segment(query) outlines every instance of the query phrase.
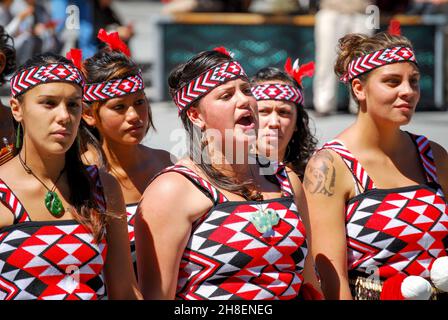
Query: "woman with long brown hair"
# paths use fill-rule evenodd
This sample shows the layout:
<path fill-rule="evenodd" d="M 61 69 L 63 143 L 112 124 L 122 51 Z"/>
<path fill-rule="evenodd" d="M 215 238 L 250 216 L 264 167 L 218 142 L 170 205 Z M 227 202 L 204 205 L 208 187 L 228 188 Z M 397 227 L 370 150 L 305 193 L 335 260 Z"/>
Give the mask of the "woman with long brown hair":
<path fill-rule="evenodd" d="M 112 176 L 94 166 L 84 166 L 80 158 L 81 154 L 78 129 L 81 118 L 84 79 L 80 71 L 68 59 L 52 54 L 42 54 L 31 59 L 16 72 L 11 79 L 12 98 L 10 103 L 13 116 L 17 124 L 18 155 L 0 167 L 0 269 L 1 299 L 78 300 L 102 299 L 106 294 L 109 299 L 133 299 L 140 297 L 132 267 L 127 237 L 124 203 L 118 183 Z"/>
<path fill-rule="evenodd" d="M 149 102 L 144 91 L 144 84 L 140 68 L 130 57 L 128 48 L 120 39 L 116 33 L 107 34 L 104 30 L 100 30 L 99 36 L 107 46 L 102 50 L 83 62 L 83 69 L 86 81 L 84 100 L 86 107 L 83 112 L 83 119 L 91 131 L 99 140 L 101 147 L 101 154 L 89 150 L 84 155 L 88 163 L 100 165 L 103 159 L 108 172 L 116 178 L 120 185 L 126 205 L 129 238 L 133 260 L 135 264 L 135 247 L 134 224 L 137 205 L 145 189 L 154 175 L 172 164 L 169 152 L 148 147 L 141 144 L 149 130 L 154 128 L 151 110 Z"/>
<path fill-rule="evenodd" d="M 448 211 L 447 201 L 448 183 L 448 155 L 444 148 L 423 136 L 410 133 L 400 128 L 411 121 L 420 97 L 420 72 L 412 45 L 404 36 L 379 33 L 371 37 L 360 34 L 347 35 L 339 40 L 339 55 L 335 65 L 335 72 L 348 86 L 350 92 L 358 103 L 359 109 L 356 121 L 314 155 L 307 165 L 304 182 L 311 232 L 311 250 L 317 266 L 324 294 L 329 299 L 417 299 L 442 298 L 448 279 L 447 267 Z"/>
<path fill-rule="evenodd" d="M 165 170 L 154 179 L 144 193 L 137 212 L 136 227 L 136 241 L 139 282 L 144 297 L 148 299 L 296 299 L 303 280 L 302 272 L 307 250 L 304 225 L 300 216 L 305 208 L 301 206 L 300 190 L 292 190 L 284 167 L 273 168 L 269 175 L 264 175 L 259 165 L 248 157 L 250 146 L 256 143 L 256 133 L 258 122 L 256 101 L 252 95 L 249 81 L 240 64 L 223 48 L 199 53 L 173 70 L 168 80 L 171 93 L 189 137 L 189 155 L 174 166 Z M 300 204 L 298 210 L 295 201 Z"/>

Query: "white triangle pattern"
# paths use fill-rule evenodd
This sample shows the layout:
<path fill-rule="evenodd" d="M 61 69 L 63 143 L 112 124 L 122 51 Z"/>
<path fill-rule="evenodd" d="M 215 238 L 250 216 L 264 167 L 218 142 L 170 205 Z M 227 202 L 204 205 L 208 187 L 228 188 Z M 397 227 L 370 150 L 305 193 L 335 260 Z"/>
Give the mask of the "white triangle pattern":
<path fill-rule="evenodd" d="M 15 250 L 16 248 L 6 243 L 2 243 L 1 245 L 0 243 L 0 253 L 3 253 Z"/>
<path fill-rule="evenodd" d="M 379 203 L 381 203 L 382 202 L 375 199 L 371 199 L 367 198 L 364 202 L 363 200 L 362 203 L 358 206 L 357 211 L 359 210 L 363 210 L 364 208 L 369 207 L 375 205 Z"/>
<path fill-rule="evenodd" d="M 55 242 L 63 236 L 64 235 L 37 235 L 36 237 L 43 241 L 49 245 L 53 244 Z"/>
<path fill-rule="evenodd" d="M 37 297 L 28 292 L 24 290 L 23 290 L 19 292 L 19 294 L 14 298 L 17 300 L 33 300 L 37 299 Z"/>
<path fill-rule="evenodd" d="M 186 264 L 183 271 L 188 277 L 184 279 L 179 279 L 179 283 L 185 283 L 188 289 L 188 279 L 199 279 L 204 276 L 204 280 L 195 289 L 195 294 L 210 299 L 227 299 L 239 293 L 229 293 L 211 297 L 220 289 L 219 285 L 212 285 L 207 281 L 221 279 L 231 273 L 237 278 L 247 283 L 240 290 L 240 295 L 252 291 L 256 295 L 255 299 L 275 298 L 271 293 L 258 284 L 247 282 L 254 278 L 260 277 L 262 270 L 268 265 L 275 265 L 278 270 L 302 270 L 298 267 L 285 263 L 281 265 L 275 263 L 286 254 L 282 252 L 293 252 L 298 249 L 305 253 L 307 248 L 301 248 L 302 243 L 306 245 L 304 237 L 300 230 L 295 229 L 301 222 L 297 212 L 290 213 L 285 207 L 296 208 L 294 202 L 290 201 L 287 206 L 282 208 L 276 207 L 276 211 L 283 222 L 288 224 L 288 236 L 283 235 L 278 231 L 284 229 L 273 229 L 273 233 L 267 238 L 262 240 L 263 235 L 249 234 L 245 230 L 251 223 L 249 219 L 253 212 L 249 208 L 231 207 L 225 209 L 229 211 L 213 211 L 205 220 L 200 222 L 187 245 L 187 252 L 196 255 L 195 262 L 186 255 L 184 257 Z M 212 232 L 221 228 L 228 236 L 223 245 L 210 243 L 215 240 L 206 239 L 200 233 L 205 231 Z M 244 274 L 238 274 L 242 267 L 238 265 L 239 261 L 245 261 L 249 264 L 250 259 L 262 259 L 263 257 L 266 261 L 250 268 L 244 267 Z M 273 278 L 271 282 L 267 281 L 266 288 L 271 284 L 273 288 L 291 286 L 291 284 L 276 282 L 275 277 L 279 277 L 278 273 L 272 273 Z M 206 274 L 211 267 L 216 267 L 218 264 L 219 268 L 211 277 Z M 240 251 L 232 248 L 242 242 L 246 244 Z M 218 251 L 225 244 L 227 253 L 217 254 Z M 224 220 L 218 225 L 212 225 L 213 221 L 219 219 Z M 182 293 L 189 298 L 195 298 L 187 291 Z M 230 223 L 224 219 L 230 215 L 234 217 Z M 269 244 L 277 239 L 280 240 L 274 247 Z M 269 203 L 263 203 L 263 208 L 271 207 Z M 253 210 L 259 210 L 261 206 L 252 206 Z M 304 261 L 297 262 L 303 265 Z M 240 217 L 243 221 L 237 221 Z M 204 245 L 212 245 L 204 248 Z M 237 256 L 241 254 L 241 260 Z M 247 272 L 253 274 L 248 276 Z M 299 277 L 297 281 L 301 281 Z"/>
<path fill-rule="evenodd" d="M 7 242 L 13 240 L 25 238 L 28 238 L 29 236 L 28 234 L 19 230 L 14 230 L 14 232 L 10 233 L 3 241 L 3 242 Z"/>
<path fill-rule="evenodd" d="M 419 206 L 408 206 L 407 208 L 421 215 L 424 213 L 428 206 L 429 205 L 421 205 Z"/>
<path fill-rule="evenodd" d="M 429 232 L 447 232 L 448 228 L 442 224 L 448 222 L 448 218 L 447 205 L 443 203 L 434 204 L 436 201 L 435 195 L 423 196 L 419 196 L 417 191 L 399 193 L 405 199 L 399 200 L 389 200 L 386 202 L 398 208 L 374 212 L 377 214 L 390 218 L 382 230 L 386 230 L 398 227 L 405 227 L 398 237 L 417 237 L 417 243 L 433 257 L 438 257 L 444 250 L 440 248 L 434 248 L 436 240 Z M 358 264 L 356 268 L 367 267 L 375 264 L 375 259 L 384 260 L 396 255 L 401 255 L 404 259 L 388 264 L 396 270 L 404 270 L 408 267 L 410 263 L 416 263 L 420 265 L 422 269 L 421 276 L 429 277 L 429 266 L 433 259 L 419 260 L 414 259 L 421 254 L 421 251 L 406 251 L 397 253 L 386 250 L 393 241 L 394 243 L 395 238 L 372 242 L 377 233 L 372 233 L 359 238 L 359 234 L 364 227 L 352 223 L 374 213 L 369 213 L 361 210 L 380 202 L 376 199 L 369 199 L 367 198 L 360 201 L 359 205 L 347 224 L 347 232 L 348 236 L 368 245 L 372 244 L 379 249 L 370 257 L 364 260 L 362 264 Z M 407 206 L 407 209 L 419 214 L 412 223 L 416 225 L 427 224 L 431 224 L 431 230 L 427 232 L 423 232 L 398 218 L 398 215 L 404 206 L 412 199 L 420 200 L 426 204 Z M 358 246 L 349 248 L 348 257 L 351 266 L 361 259 L 366 257 L 367 252 L 359 251 Z M 440 216 L 435 219 L 424 214 L 430 205 L 434 207 L 441 212 Z"/>
<path fill-rule="evenodd" d="M 52 246 L 55 245 L 67 254 L 59 264 L 78 265 L 83 263 L 71 254 L 73 254 L 82 247 L 81 243 L 66 244 L 56 243 L 65 235 L 59 234 L 42 234 L 38 235 L 28 234 L 19 230 L 13 230 L 9 236 L 5 237 L 2 241 L 9 240 L 28 239 L 33 236 L 46 244 L 36 245 L 20 246 L 16 248 L 5 242 L 0 244 L 0 249 L 4 253 L 17 250 L 21 250 L 33 256 L 23 268 L 26 273 L 27 269 L 45 267 L 39 274 L 40 280 L 50 281 L 52 278 L 59 277 L 64 274 L 40 256 Z M 0 274 L 1 276 L 15 283 L 20 290 L 18 295 L 13 298 L 18 300 L 23 299 L 38 299 L 26 289 L 35 281 L 39 281 L 35 277 L 31 277 L 20 279 L 15 279 L 20 271 L 20 267 L 9 272 Z M 105 264 L 101 255 L 97 255 L 89 264 L 84 265 L 81 270 L 81 274 L 89 274 L 95 276 L 96 272 L 90 267 L 93 263 Z M 76 224 L 72 225 L 55 226 L 55 228 L 66 232 L 73 232 L 79 225 Z M 38 298 L 52 300 L 58 300 L 66 298 L 66 295 L 62 295 L 42 296 Z M 76 234 L 75 236 L 83 237 L 86 239 L 94 239 L 90 234 Z M 96 295 L 91 293 L 86 293 L 85 297 L 93 297 Z M 91 244 L 88 248 L 96 249 L 95 245 Z M 104 243 L 100 243 L 99 247 L 105 248 Z M 6 263 L 1 260 L 1 267 Z M 62 283 L 60 284 L 62 288 L 67 287 Z M 104 287 L 98 291 L 100 295 L 102 289 L 104 292 Z M 66 290 L 69 292 L 72 290 Z"/>

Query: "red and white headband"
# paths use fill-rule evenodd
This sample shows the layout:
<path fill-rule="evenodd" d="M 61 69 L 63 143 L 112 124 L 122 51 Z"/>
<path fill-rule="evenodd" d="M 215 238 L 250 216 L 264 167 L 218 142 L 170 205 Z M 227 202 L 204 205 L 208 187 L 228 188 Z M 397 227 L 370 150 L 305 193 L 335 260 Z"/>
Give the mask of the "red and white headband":
<path fill-rule="evenodd" d="M 301 91 L 297 88 L 293 86 L 282 84 L 260 84 L 262 85 L 257 85 L 251 88 L 252 93 L 254 97 L 255 97 L 257 101 L 263 100 L 267 100 L 288 101 L 298 104 L 303 104 L 303 96 Z"/>
<path fill-rule="evenodd" d="M 84 88 L 83 100 L 86 102 L 102 101 L 131 94 L 144 89 L 144 82 L 140 71 L 136 74 L 123 78 L 115 79 L 98 83 L 90 83 L 85 85 Z M 99 40 L 107 44 L 110 50 L 122 52 L 124 54 L 128 57 L 130 57 L 130 51 L 126 44 L 121 40 L 117 32 L 112 32 L 108 34 L 104 29 L 100 29 L 97 36 Z M 73 61 L 74 64 L 80 67 L 82 64 L 82 52 L 78 49 L 71 49 L 67 54 L 67 58 Z"/>
<path fill-rule="evenodd" d="M 53 63 L 19 70 L 12 76 L 10 81 L 11 87 L 11 96 L 14 98 L 24 93 L 30 89 L 41 84 L 53 82 L 66 82 L 73 83 L 80 86 L 82 88 L 84 85 L 84 79 L 80 71 L 75 67 L 71 65 L 62 63 Z"/>
<path fill-rule="evenodd" d="M 389 64 L 400 62 L 404 62 L 408 61 L 417 64 L 417 61 L 414 53 L 411 48 L 398 46 L 396 47 L 388 48 L 376 51 L 362 56 L 354 59 L 349 63 L 348 70 L 345 74 L 340 77 L 340 80 L 345 83 L 349 82 L 360 75 L 368 72 L 379 67 Z"/>
<path fill-rule="evenodd" d="M 304 98 L 301 89 L 295 86 L 284 84 L 265 84 L 257 85 L 251 88 L 253 94 L 257 101 L 266 100 L 289 101 L 298 104 L 303 104 Z M 311 77 L 314 73 L 314 62 L 310 62 L 299 67 L 299 59 L 295 60 L 294 64 L 291 63 L 291 58 L 288 57 L 284 67 L 285 72 L 291 76 L 301 87 L 302 83 L 302 79 L 305 77 Z"/>
<path fill-rule="evenodd" d="M 206 71 L 190 82 L 178 90 L 173 96 L 173 100 L 178 108 L 180 114 L 182 110 L 188 107 L 193 103 L 210 92 L 215 88 L 231 80 L 234 80 L 238 78 L 247 78 L 247 76 L 241 65 L 236 61 L 229 61 L 213 67 Z"/>
<path fill-rule="evenodd" d="M 84 91 L 83 100 L 86 102 L 102 101 L 131 94 L 144 89 L 144 82 L 140 71 L 138 74 L 126 77 L 127 78 L 116 79 L 99 83 L 87 84 L 84 87 Z"/>

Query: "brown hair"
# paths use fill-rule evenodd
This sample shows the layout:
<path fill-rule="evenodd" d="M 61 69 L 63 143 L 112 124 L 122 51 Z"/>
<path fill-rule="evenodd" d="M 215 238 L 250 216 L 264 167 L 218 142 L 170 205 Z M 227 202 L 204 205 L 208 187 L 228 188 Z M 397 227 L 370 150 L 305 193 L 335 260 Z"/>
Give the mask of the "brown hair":
<path fill-rule="evenodd" d="M 112 80 L 125 78 L 140 73 L 140 68 L 136 63 L 121 52 L 117 51 L 113 51 L 106 47 L 105 48 L 83 62 L 82 70 L 86 79 L 87 84 L 106 82 Z M 92 112 L 93 116 L 97 122 L 100 122 L 98 111 L 101 106 L 105 104 L 106 101 L 96 101 L 87 103 Z M 82 126 L 86 127 L 89 133 L 91 133 L 96 139 L 101 140 L 101 132 L 96 128 L 88 126 L 82 119 Z M 153 123 L 151 109 L 148 102 L 149 124 L 147 130 L 155 128 Z M 100 152 L 104 160 L 105 158 L 104 152 Z M 106 165 L 107 169 L 109 169 L 107 162 Z"/>
<path fill-rule="evenodd" d="M 285 156 L 284 162 L 290 165 L 291 169 L 301 178 L 303 178 L 306 165 L 309 159 L 315 150 L 317 144 L 317 140 L 311 132 L 309 125 L 309 117 L 303 105 L 296 103 L 297 111 L 296 130 L 293 134 L 287 146 L 287 150 L 289 150 Z M 260 83 L 268 81 L 282 81 L 296 87 L 301 91 L 303 90 L 301 86 L 298 82 L 285 72 L 277 68 L 271 67 L 265 67 L 267 68 L 260 69 L 251 80 L 252 87 Z"/>
<path fill-rule="evenodd" d="M 207 152 L 202 152 L 207 146 L 207 142 L 202 140 L 202 133 L 200 129 L 191 122 L 187 115 L 187 110 L 192 107 L 197 107 L 199 100 L 198 100 L 188 107 L 183 109 L 180 114 L 183 125 L 188 134 L 188 148 L 189 156 L 198 166 L 208 179 L 212 181 L 217 187 L 240 195 L 247 199 L 250 199 L 256 196 L 252 181 L 237 181 L 233 178 L 225 175 L 214 167 L 209 158 Z M 204 51 L 199 53 L 186 62 L 174 68 L 170 74 L 168 80 L 169 89 L 172 96 L 181 88 L 204 72 L 215 66 L 233 60 L 229 55 L 216 51 L 212 50 L 210 51 Z"/>
<path fill-rule="evenodd" d="M 412 44 L 406 37 L 398 35 L 392 35 L 385 32 L 381 32 L 370 36 L 364 34 L 354 33 L 346 35 L 339 40 L 338 49 L 338 56 L 334 68 L 336 74 L 339 78 L 347 72 L 349 64 L 352 60 L 367 54 L 380 50 L 397 46 L 408 47 L 412 49 Z M 370 72 L 367 72 L 357 77 L 362 81 L 366 81 Z M 353 93 L 350 82 L 348 85 L 350 93 L 355 100 L 357 100 Z"/>
<path fill-rule="evenodd" d="M 81 159 L 81 155 L 83 152 L 82 147 L 83 143 L 81 141 L 83 136 L 81 127 L 75 141 L 68 150 L 65 155 L 65 169 L 70 192 L 70 202 L 75 209 L 72 213 L 76 221 L 85 226 L 92 232 L 95 241 L 99 242 L 104 237 L 106 228 L 108 214 L 102 212 L 95 198 L 94 192 L 97 191 L 96 182 L 92 180 L 88 172 Z M 70 61 L 61 56 L 50 53 L 44 53 L 33 57 L 18 69 L 20 70 L 52 63 L 62 63 L 71 65 L 75 67 Z M 20 152 L 23 142 L 23 126 L 20 126 L 20 146 L 16 152 Z M 23 103 L 25 92 L 17 97 L 19 103 Z M 14 119 L 14 125 L 17 133 L 18 124 Z M 92 147 L 99 149 L 97 145 L 92 142 Z"/>

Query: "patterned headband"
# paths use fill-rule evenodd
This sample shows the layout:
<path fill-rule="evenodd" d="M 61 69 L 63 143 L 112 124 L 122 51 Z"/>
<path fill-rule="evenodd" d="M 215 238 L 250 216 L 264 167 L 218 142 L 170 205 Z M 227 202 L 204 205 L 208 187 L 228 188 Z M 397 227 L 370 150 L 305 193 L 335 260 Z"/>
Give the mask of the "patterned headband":
<path fill-rule="evenodd" d="M 348 72 L 340 77 L 340 80 L 345 83 L 347 83 L 358 76 L 381 66 L 398 62 L 402 62 L 409 61 L 417 64 L 416 58 L 414 53 L 411 48 L 396 46 L 398 47 L 389 48 L 376 51 L 357 58 L 350 62 L 348 68 Z"/>
<path fill-rule="evenodd" d="M 53 82 L 68 82 L 76 84 L 83 88 L 84 84 L 84 79 L 80 71 L 72 65 L 60 63 L 52 63 L 46 65 L 38 66 L 20 70 L 13 75 L 10 80 L 11 88 L 11 94 L 14 98 L 32 88 L 41 84 Z"/>
<path fill-rule="evenodd" d="M 234 80 L 238 78 L 248 78 L 242 67 L 237 61 L 230 61 L 218 65 L 208 70 L 200 75 L 189 83 L 178 90 L 173 96 L 173 100 L 179 110 L 179 115 L 183 109 L 189 107 L 191 104 L 207 94 L 215 88 L 231 80 Z"/>
<path fill-rule="evenodd" d="M 83 98 L 85 102 L 102 101 L 131 94 L 144 89 L 144 82 L 140 71 L 138 74 L 119 79 L 98 83 L 86 84 L 84 88 L 84 94 Z"/>
<path fill-rule="evenodd" d="M 261 85 L 257 85 L 251 88 L 252 93 L 257 101 L 263 100 L 267 100 L 288 101 L 298 104 L 303 104 L 303 95 L 301 91 L 297 88 L 293 86 L 281 84 L 263 84 Z"/>

